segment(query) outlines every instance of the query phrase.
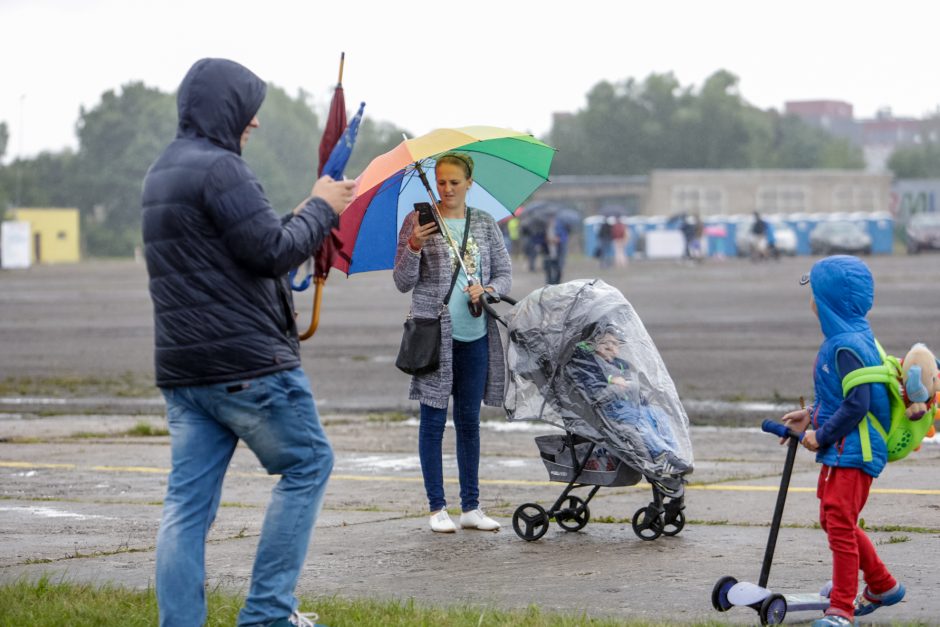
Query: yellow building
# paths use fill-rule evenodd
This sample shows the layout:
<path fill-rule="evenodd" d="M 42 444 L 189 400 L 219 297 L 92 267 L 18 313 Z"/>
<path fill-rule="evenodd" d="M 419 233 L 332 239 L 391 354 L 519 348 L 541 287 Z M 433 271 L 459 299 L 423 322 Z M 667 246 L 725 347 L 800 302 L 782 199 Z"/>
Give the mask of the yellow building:
<path fill-rule="evenodd" d="M 13 220 L 29 222 L 32 240 L 32 263 L 50 264 L 55 263 L 74 263 L 80 261 L 80 225 L 79 210 L 74 208 L 23 208 L 11 210 Z"/>

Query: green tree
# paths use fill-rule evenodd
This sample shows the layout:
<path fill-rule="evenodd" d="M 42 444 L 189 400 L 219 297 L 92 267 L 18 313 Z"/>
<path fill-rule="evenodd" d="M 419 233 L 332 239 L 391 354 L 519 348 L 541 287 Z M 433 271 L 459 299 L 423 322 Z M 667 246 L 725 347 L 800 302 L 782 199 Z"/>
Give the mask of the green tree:
<path fill-rule="evenodd" d="M 849 143 L 806 125 L 794 117 L 782 117 L 773 111 L 762 111 L 746 103 L 739 92 L 737 76 L 721 69 L 709 77 L 698 92 L 689 87 L 682 87 L 672 74 L 651 74 L 642 83 L 630 78 L 620 83 L 600 82 L 589 91 L 585 108 L 573 114 L 558 116 L 546 140 L 558 149 L 553 171 L 565 174 L 644 174 L 655 168 L 815 168 L 863 168 L 861 152 Z"/>
<path fill-rule="evenodd" d="M 80 148 L 77 155 L 76 183 L 73 192 L 83 216 L 84 235 L 87 249 L 91 254 L 109 256 L 128 256 L 140 241 L 140 203 L 141 183 L 148 168 L 158 154 L 174 136 L 177 123 L 174 97 L 139 82 L 123 85 L 119 93 L 108 91 L 103 93 L 100 104 L 89 110 L 82 109 L 77 127 Z"/>
<path fill-rule="evenodd" d="M 934 142 L 928 142 L 921 144 L 896 149 L 887 162 L 888 167 L 898 179 L 935 178 L 940 178 L 940 143 Z"/>
<path fill-rule="evenodd" d="M 4 120 L 3 122 L 0 122 L 0 161 L 1 163 L 5 155 L 8 144 L 9 138 L 9 132 L 7 124 Z"/>
<path fill-rule="evenodd" d="M 308 94 L 301 89 L 293 99 L 283 89 L 269 83 L 267 94 L 258 115 L 261 126 L 252 136 L 242 154 L 264 187 L 266 194 L 274 209 L 280 214 L 287 213 L 308 195 L 316 178 L 317 153 L 321 132 L 317 116 L 310 104 Z"/>

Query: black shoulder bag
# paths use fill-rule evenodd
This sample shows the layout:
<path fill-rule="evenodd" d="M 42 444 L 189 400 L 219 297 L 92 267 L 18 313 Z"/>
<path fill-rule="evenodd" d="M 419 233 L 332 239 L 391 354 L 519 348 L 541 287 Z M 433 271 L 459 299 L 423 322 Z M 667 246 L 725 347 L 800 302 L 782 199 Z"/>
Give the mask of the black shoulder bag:
<path fill-rule="evenodd" d="M 436 318 L 416 318 L 409 315 L 404 324 L 404 329 L 399 352 L 396 361 L 396 365 L 402 372 L 412 375 L 421 375 L 436 371 L 439 367 L 441 336 L 441 328 L 440 315 L 447 306 L 460 269 L 459 263 L 453 274 L 448 292 L 442 303 L 441 310 Z M 468 209 L 463 240 L 461 247 L 460 255 L 465 253 L 469 232 L 470 218 Z"/>

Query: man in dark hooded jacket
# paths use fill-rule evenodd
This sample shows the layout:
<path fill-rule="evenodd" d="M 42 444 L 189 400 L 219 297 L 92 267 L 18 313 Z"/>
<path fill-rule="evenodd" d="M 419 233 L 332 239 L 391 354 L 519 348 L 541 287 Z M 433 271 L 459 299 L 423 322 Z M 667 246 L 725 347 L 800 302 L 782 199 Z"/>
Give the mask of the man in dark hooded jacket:
<path fill-rule="evenodd" d="M 301 367 L 292 300 L 285 275 L 316 251 L 353 195 L 355 183 L 318 179 L 309 197 L 284 221 L 274 212 L 241 152 L 251 132 L 260 125 L 257 118 L 267 85 L 245 67 L 224 59 L 202 59 L 194 64 L 181 83 L 177 96 L 179 120 L 177 136 L 152 165 L 143 184 L 143 237 L 154 310 L 156 382 L 165 396 L 171 440 L 172 465 L 157 543 L 156 584 L 161 625 L 201 625 L 206 621 L 204 545 L 220 501 L 223 477 L 239 440 L 244 440 L 269 474 L 280 474 L 265 515 L 247 598 L 238 625 L 312 625 L 298 613 L 294 591 L 333 464 L 332 450 L 322 428 L 308 380 Z"/>

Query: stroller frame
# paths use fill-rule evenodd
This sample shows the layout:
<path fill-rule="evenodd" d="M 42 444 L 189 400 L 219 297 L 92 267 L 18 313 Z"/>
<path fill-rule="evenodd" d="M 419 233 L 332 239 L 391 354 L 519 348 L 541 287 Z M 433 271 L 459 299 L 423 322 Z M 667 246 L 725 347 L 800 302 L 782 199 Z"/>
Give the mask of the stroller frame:
<path fill-rule="evenodd" d="M 535 502 L 524 503 L 516 509 L 512 518 L 513 529 L 519 537 L 527 541 L 536 541 L 546 534 L 552 519 L 566 532 L 580 531 L 590 520 L 589 503 L 601 487 L 635 486 L 644 475 L 652 488 L 652 500 L 648 505 L 637 510 L 631 520 L 633 531 L 641 540 L 652 541 L 663 535 L 675 536 L 685 527 L 684 480 L 654 477 L 635 469 L 619 458 L 613 471 L 594 471 L 584 469 L 598 444 L 592 440 L 564 428 L 564 435 L 539 436 L 535 438 L 551 481 L 568 483 L 548 511 Z M 491 305 L 502 301 L 514 306 L 518 302 L 509 296 L 488 294 L 481 301 L 486 312 L 505 327 L 509 327 Z M 582 488 L 591 488 L 585 499 L 571 493 Z M 565 464 L 558 454 L 568 449 L 570 462 Z M 578 445 L 589 444 L 582 458 L 578 452 Z M 557 453 L 550 450 L 560 442 L 564 445 Z"/>
<path fill-rule="evenodd" d="M 637 485 L 641 474 L 619 459 L 614 469 L 610 471 L 584 470 L 596 447 L 595 442 L 566 430 L 564 435 L 537 436 L 536 441 L 551 481 L 566 482 L 566 486 L 548 510 L 537 503 L 531 502 L 518 506 L 512 517 L 513 529 L 519 537 L 527 541 L 539 540 L 547 531 L 552 519 L 566 532 L 580 531 L 590 520 L 589 504 L 600 488 Z M 684 490 L 681 482 L 675 490 L 656 481 L 650 481 L 653 501 L 635 512 L 631 521 L 634 533 L 643 540 L 652 541 L 663 535 L 676 536 L 685 526 L 684 503 Z M 573 494 L 575 490 L 590 488 L 585 499 Z M 551 448 L 562 442 L 563 448 L 553 455 Z M 579 456 L 578 447 L 585 451 L 583 457 Z"/>

